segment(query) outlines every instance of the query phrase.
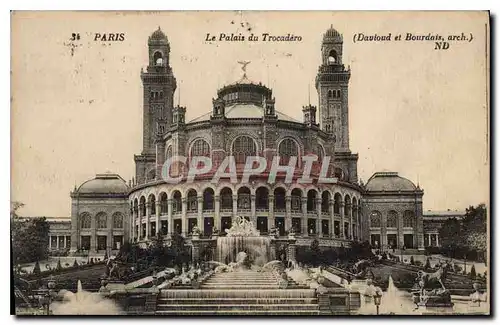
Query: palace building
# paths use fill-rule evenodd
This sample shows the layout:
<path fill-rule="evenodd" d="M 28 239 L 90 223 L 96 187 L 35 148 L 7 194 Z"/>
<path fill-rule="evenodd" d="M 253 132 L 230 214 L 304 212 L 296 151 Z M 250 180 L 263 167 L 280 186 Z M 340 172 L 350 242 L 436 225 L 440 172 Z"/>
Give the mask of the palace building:
<path fill-rule="evenodd" d="M 321 47 L 318 52 L 322 59 L 315 82 L 320 106 L 306 105 L 302 107 L 303 119 L 297 120 L 282 112 L 277 105 L 271 89 L 259 82 L 252 82 L 244 75 L 240 80 L 217 90 L 212 101 L 212 110 L 190 121 L 185 120 L 187 107 L 174 106 L 173 100 L 177 85 L 170 63 L 170 44 L 166 35 L 159 28 L 148 39 L 149 64 L 141 74 L 143 89 L 142 151 L 134 157 L 136 171 L 134 180 L 127 184 L 119 175 L 109 173 L 98 175 L 72 191 L 71 232 L 71 251 L 76 252 L 83 249 L 92 251 L 117 250 L 125 241 L 147 243 L 159 233 L 166 236 L 177 233 L 189 239 L 196 225 L 202 236 L 208 238 L 216 232 L 222 235 L 237 215 L 252 221 L 262 236 L 275 231 L 281 237 L 293 232 L 299 245 L 309 245 L 313 238 L 318 238 L 321 246 L 349 246 L 352 241 L 370 241 L 372 245 L 385 248 L 423 249 L 429 238 L 424 239 L 425 221 L 422 206 L 423 191 L 411 181 L 393 172 L 377 172 L 364 184 L 359 181 L 357 172 L 358 154 L 351 151 L 349 139 L 349 114 L 348 95 L 351 72 L 343 63 L 343 36 L 331 27 L 324 33 Z M 270 162 L 275 155 L 281 157 L 280 165 L 287 165 L 291 156 L 298 156 L 292 183 L 284 182 L 281 174 L 272 185 L 268 180 L 268 169 L 260 175 L 252 176 L 247 183 L 233 183 L 223 178 L 217 183 L 211 182 L 213 174 L 227 156 L 233 156 L 239 176 L 248 156 L 261 156 Z M 176 156 L 186 156 L 188 161 L 197 156 L 210 157 L 213 163 L 212 170 L 197 176 L 192 183 L 182 181 L 177 184 L 169 184 L 162 178 L 162 168 L 166 160 Z M 333 184 L 318 183 L 319 167 L 314 164 L 311 172 L 312 184 L 302 184 L 296 181 L 306 167 L 302 159 L 309 155 L 333 157 L 327 167 L 336 180 Z M 185 180 L 188 165 L 174 164 L 171 171 Z"/>

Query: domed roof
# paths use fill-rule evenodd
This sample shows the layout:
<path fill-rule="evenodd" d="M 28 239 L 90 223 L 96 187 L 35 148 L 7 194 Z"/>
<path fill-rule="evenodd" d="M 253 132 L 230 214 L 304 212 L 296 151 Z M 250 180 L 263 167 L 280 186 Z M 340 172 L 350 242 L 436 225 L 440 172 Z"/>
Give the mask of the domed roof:
<path fill-rule="evenodd" d="M 366 185 L 366 190 L 371 191 L 415 191 L 417 188 L 414 183 L 407 179 L 399 176 L 397 172 L 377 172 L 369 179 Z"/>
<path fill-rule="evenodd" d="M 343 37 L 342 36 L 337 30 L 333 28 L 333 25 L 331 25 L 331 27 L 325 32 L 323 36 L 323 40 L 324 42 L 327 41 L 338 40 L 342 41 Z"/>
<path fill-rule="evenodd" d="M 166 36 L 163 32 L 159 26 L 158 29 L 152 33 L 152 34 L 149 38 L 150 41 L 168 41 L 167 37 Z"/>
<path fill-rule="evenodd" d="M 264 115 L 264 111 L 263 107 L 254 104 L 248 103 L 238 103 L 232 105 L 226 106 L 225 117 L 229 119 L 236 118 L 262 118 Z M 275 110 L 275 112 L 279 120 L 283 120 L 292 122 L 301 123 L 301 122 L 279 111 Z M 210 119 L 212 112 L 208 112 L 189 121 L 189 123 L 192 123 L 211 120 Z"/>
<path fill-rule="evenodd" d="M 97 174 L 96 177 L 83 183 L 76 191 L 81 194 L 126 194 L 129 189 L 126 183 L 119 175 L 111 173 L 106 173 L 104 174 Z"/>

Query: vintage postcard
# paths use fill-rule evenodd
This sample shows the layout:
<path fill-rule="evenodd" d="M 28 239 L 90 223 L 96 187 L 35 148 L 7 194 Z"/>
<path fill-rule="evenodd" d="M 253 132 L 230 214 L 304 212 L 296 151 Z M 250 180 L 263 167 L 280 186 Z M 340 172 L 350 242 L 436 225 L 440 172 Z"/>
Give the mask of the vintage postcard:
<path fill-rule="evenodd" d="M 12 313 L 18 315 L 81 315 L 232 316 L 439 315 L 490 315 L 491 286 L 489 233 L 490 199 L 490 29 L 488 12 L 334 12 L 330 11 L 286 12 L 245 11 L 231 12 L 67 12 L 27 11 L 11 13 L 11 167 Z"/>

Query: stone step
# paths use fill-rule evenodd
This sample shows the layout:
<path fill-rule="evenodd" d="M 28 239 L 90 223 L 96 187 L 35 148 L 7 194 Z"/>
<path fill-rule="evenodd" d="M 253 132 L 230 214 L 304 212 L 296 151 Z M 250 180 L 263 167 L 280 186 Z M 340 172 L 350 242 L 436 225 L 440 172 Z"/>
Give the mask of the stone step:
<path fill-rule="evenodd" d="M 180 310 L 158 311 L 154 314 L 159 315 L 192 316 L 206 316 L 211 315 L 218 316 L 227 315 L 240 316 L 238 315 L 245 316 L 272 315 L 293 316 L 319 315 L 319 309 L 313 310 L 197 310 L 185 310 L 187 311 Z"/>
<path fill-rule="evenodd" d="M 202 285 L 202 289 L 230 289 L 237 290 L 258 289 L 269 289 L 273 288 L 275 289 L 279 289 L 279 286 L 275 284 L 276 285 L 259 285 L 247 284 L 219 285 L 204 285 L 206 284 Z"/>
<path fill-rule="evenodd" d="M 281 311 L 286 310 L 284 311 L 313 310 L 318 310 L 318 304 L 255 304 L 251 305 L 233 304 L 216 305 L 212 304 L 194 304 L 190 305 L 186 304 L 175 304 L 173 305 L 165 305 L 157 306 L 157 311 L 168 310 L 193 311 L 243 311 L 247 310 L 256 311 L 267 311 L 265 310 Z"/>
<path fill-rule="evenodd" d="M 159 298 L 158 302 L 158 306 L 170 306 L 174 304 L 188 304 L 186 305 L 195 304 L 221 304 L 230 304 L 234 305 L 239 304 L 247 305 L 262 304 L 317 304 L 317 298 L 184 298 L 180 299 L 176 298 Z"/>
<path fill-rule="evenodd" d="M 279 281 L 275 280 L 269 281 L 261 281 L 263 280 L 257 281 L 244 281 L 228 280 L 226 281 L 218 279 L 210 279 L 203 282 L 205 284 L 209 283 L 212 284 L 232 284 L 245 283 L 262 284 L 266 285 L 267 284 L 275 284 Z"/>
<path fill-rule="evenodd" d="M 249 298 L 254 299 L 261 298 L 316 298 L 315 290 L 309 289 L 271 289 L 268 288 L 264 289 L 248 289 L 244 290 L 224 289 L 194 289 L 190 290 L 176 289 L 162 290 L 160 294 L 159 298 L 165 298 L 180 299 L 187 298 L 191 299 L 196 298 L 203 299 L 218 298 Z"/>

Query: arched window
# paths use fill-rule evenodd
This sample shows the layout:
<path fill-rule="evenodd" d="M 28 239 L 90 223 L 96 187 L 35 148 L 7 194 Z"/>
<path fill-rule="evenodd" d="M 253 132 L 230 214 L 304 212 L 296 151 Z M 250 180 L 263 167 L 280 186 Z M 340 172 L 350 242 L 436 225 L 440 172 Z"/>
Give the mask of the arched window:
<path fill-rule="evenodd" d="M 221 190 L 220 195 L 221 205 L 221 209 L 232 210 L 233 208 L 232 190 L 231 189 L 226 187 Z"/>
<path fill-rule="evenodd" d="M 140 212 L 140 216 L 146 216 L 146 200 L 144 196 L 143 195 L 140 199 L 139 206 Z"/>
<path fill-rule="evenodd" d="M 105 213 L 102 212 L 96 215 L 96 225 L 97 229 L 103 229 L 107 228 L 107 217 Z"/>
<path fill-rule="evenodd" d="M 237 164 L 245 164 L 247 156 L 257 156 L 257 148 L 255 142 L 251 137 L 245 136 L 238 136 L 234 141 L 232 147 L 232 153 Z"/>
<path fill-rule="evenodd" d="M 280 159 L 280 164 L 283 165 L 288 164 L 291 156 L 297 157 L 297 166 L 299 161 L 298 148 L 297 144 L 293 139 L 287 138 L 280 142 L 278 150 Z"/>
<path fill-rule="evenodd" d="M 302 211 L 302 192 L 300 189 L 296 188 L 292 190 L 291 195 L 291 210 L 294 211 Z"/>
<path fill-rule="evenodd" d="M 322 196 L 321 208 L 322 212 L 328 213 L 329 211 L 330 193 L 327 191 L 323 191 Z"/>
<path fill-rule="evenodd" d="M 197 212 L 198 210 L 197 194 L 196 190 L 192 189 L 188 191 L 187 198 L 187 211 L 192 212 Z"/>
<path fill-rule="evenodd" d="M 333 97 L 333 93 L 332 90 L 328 90 L 328 98 L 332 98 Z"/>
<path fill-rule="evenodd" d="M 182 203 L 181 194 L 179 191 L 175 191 L 173 194 L 172 199 L 173 197 L 172 204 L 173 213 L 181 213 L 182 211 Z"/>
<path fill-rule="evenodd" d="M 163 62 L 162 53 L 158 51 L 157 50 L 154 54 L 153 58 L 154 64 L 158 66 L 163 64 Z"/>
<path fill-rule="evenodd" d="M 164 215 L 168 213 L 168 205 L 167 194 L 164 192 L 163 191 L 160 195 L 160 214 L 163 215 Z"/>
<path fill-rule="evenodd" d="M 337 55 L 336 51 L 332 49 L 329 53 L 328 56 L 328 64 L 333 64 L 337 62 Z"/>
<path fill-rule="evenodd" d="M 314 190 L 309 190 L 307 193 L 307 211 L 310 212 L 316 212 L 316 204 L 317 192 Z"/>
<path fill-rule="evenodd" d="M 80 220 L 81 228 L 84 229 L 90 229 L 91 227 L 91 215 L 87 213 L 82 213 L 80 216 Z"/>
<path fill-rule="evenodd" d="M 166 159 L 172 158 L 172 146 L 168 146 L 167 150 L 166 151 Z"/>
<path fill-rule="evenodd" d="M 156 200 L 154 195 L 152 193 L 149 197 L 149 201 L 148 204 L 150 209 L 150 213 L 151 215 L 155 215 L 156 213 Z"/>
<path fill-rule="evenodd" d="M 415 225 L 415 216 L 413 211 L 407 210 L 405 210 L 403 216 L 403 227 L 414 227 Z"/>
<path fill-rule="evenodd" d="M 339 214 L 340 212 L 340 207 L 342 200 L 341 195 L 338 193 L 337 192 L 334 196 L 334 212 L 335 214 Z"/>
<path fill-rule="evenodd" d="M 352 209 L 350 196 L 348 195 L 345 196 L 344 205 L 344 216 L 347 217 L 349 216 L 350 209 Z"/>
<path fill-rule="evenodd" d="M 381 226 L 381 213 L 377 211 L 372 211 L 370 215 L 370 227 L 380 228 Z"/>
<path fill-rule="evenodd" d="M 243 210 L 247 210 L 251 208 L 250 194 L 250 190 L 246 187 L 241 187 L 238 191 L 237 208 Z"/>
<path fill-rule="evenodd" d="M 206 157 L 210 157 L 210 147 L 208 143 L 208 142 L 203 139 L 196 139 L 191 146 L 190 157 L 202 156 Z"/>
<path fill-rule="evenodd" d="M 318 144 L 316 148 L 316 154 L 318 157 L 318 158 L 317 162 L 321 164 L 324 156 L 324 149 L 322 145 Z"/>
<path fill-rule="evenodd" d="M 263 187 L 259 187 L 256 191 L 256 209 L 260 209 L 267 210 L 269 207 L 269 202 L 268 200 L 269 196 L 269 192 L 267 188 Z"/>
<path fill-rule="evenodd" d="M 392 210 L 388 212 L 386 226 L 389 228 L 397 228 L 398 218 L 397 212 Z"/>
<path fill-rule="evenodd" d="M 204 190 L 203 195 L 203 211 L 207 211 L 214 210 L 214 191 L 212 188 L 208 188 Z"/>
<path fill-rule="evenodd" d="M 274 207 L 275 211 L 285 211 L 286 209 L 286 200 L 285 202 L 286 193 L 285 189 L 281 188 L 276 188 L 274 192 Z"/>
<path fill-rule="evenodd" d="M 123 228 L 123 215 L 121 213 L 117 212 L 113 214 L 113 228 Z"/>

